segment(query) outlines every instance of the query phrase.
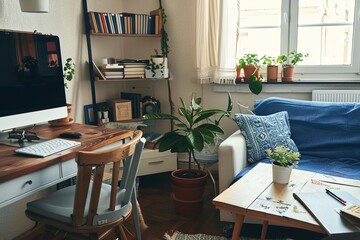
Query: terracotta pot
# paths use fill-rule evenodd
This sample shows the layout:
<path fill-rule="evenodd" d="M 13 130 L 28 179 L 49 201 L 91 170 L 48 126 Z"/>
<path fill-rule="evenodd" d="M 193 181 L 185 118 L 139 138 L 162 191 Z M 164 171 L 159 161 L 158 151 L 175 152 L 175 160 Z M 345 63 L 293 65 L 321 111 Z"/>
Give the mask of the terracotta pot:
<path fill-rule="evenodd" d="M 201 213 L 202 211 L 204 200 L 202 197 L 201 199 L 194 201 L 185 201 L 178 199 L 172 194 L 171 196 L 174 202 L 175 211 L 180 215 L 190 217 Z"/>
<path fill-rule="evenodd" d="M 255 75 L 258 79 L 259 77 L 259 67 L 252 65 L 245 65 L 243 69 L 244 71 L 244 81 L 248 81 L 250 80 L 250 76 L 253 75 Z"/>
<path fill-rule="evenodd" d="M 274 183 L 284 184 L 288 184 L 289 182 L 290 177 L 293 167 L 294 166 L 288 167 L 284 167 L 274 164 L 272 164 L 272 168 L 273 180 Z"/>
<path fill-rule="evenodd" d="M 208 173 L 205 171 L 194 169 L 180 169 L 174 171 L 171 173 L 172 179 L 173 196 L 174 201 L 175 211 L 180 215 L 191 216 L 200 213 L 202 208 L 203 202 L 203 195 L 204 191 L 207 181 Z M 183 173 L 190 172 L 194 173 L 198 173 L 202 176 L 194 178 L 183 178 L 178 176 Z"/>
<path fill-rule="evenodd" d="M 267 66 L 267 82 L 277 82 L 278 76 L 278 66 Z"/>
<path fill-rule="evenodd" d="M 282 81 L 285 82 L 291 82 L 293 80 L 294 72 L 294 66 L 283 66 L 282 71 Z"/>

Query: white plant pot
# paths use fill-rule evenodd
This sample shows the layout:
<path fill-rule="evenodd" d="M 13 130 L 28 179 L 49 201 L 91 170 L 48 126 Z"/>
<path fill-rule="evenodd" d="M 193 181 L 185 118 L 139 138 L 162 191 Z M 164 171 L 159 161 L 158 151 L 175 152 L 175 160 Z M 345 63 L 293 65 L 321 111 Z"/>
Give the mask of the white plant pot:
<path fill-rule="evenodd" d="M 163 58 L 164 57 L 152 57 L 152 60 L 154 63 L 160 65 L 158 64 L 163 64 L 165 69 L 169 68 L 168 67 L 168 61 L 167 57 Z"/>
<path fill-rule="evenodd" d="M 38 12 L 45 13 L 49 11 L 49 0 L 19 0 L 22 12 Z"/>
<path fill-rule="evenodd" d="M 156 78 L 158 79 L 167 78 L 169 77 L 169 73 L 168 68 L 166 68 L 162 71 L 164 72 L 162 74 L 161 69 L 156 69 L 155 72 L 155 76 L 152 71 L 148 69 L 145 69 L 145 78 Z"/>
<path fill-rule="evenodd" d="M 279 166 L 275 164 L 272 164 L 272 168 L 273 180 L 274 183 L 284 184 L 288 184 L 289 182 L 290 177 L 293 167 L 294 166 L 289 167 L 285 167 Z"/>

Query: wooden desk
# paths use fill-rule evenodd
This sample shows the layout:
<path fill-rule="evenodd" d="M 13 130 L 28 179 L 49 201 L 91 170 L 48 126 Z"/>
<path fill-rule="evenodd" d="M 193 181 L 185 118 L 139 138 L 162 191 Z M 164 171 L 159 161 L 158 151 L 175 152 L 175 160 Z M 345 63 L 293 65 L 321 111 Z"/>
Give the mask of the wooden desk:
<path fill-rule="evenodd" d="M 314 192 L 318 191 L 325 192 L 325 188 L 348 191 L 347 192 L 360 199 L 360 181 L 319 174 L 312 172 L 294 169 L 291 175 L 289 184 L 277 184 L 272 182 L 272 169 L 270 164 L 260 163 L 239 180 L 215 198 L 213 202 L 216 208 L 232 212 L 236 214 L 236 220 L 234 229 L 232 239 L 238 239 L 242 226 L 245 217 L 251 217 L 263 220 L 263 228 L 261 238 L 265 240 L 268 222 L 271 222 L 287 226 L 299 228 L 322 233 L 327 233 L 304 207 L 293 197 L 293 192 Z"/>
<path fill-rule="evenodd" d="M 0 208 L 8 205 L 40 190 L 48 187 L 75 176 L 77 172 L 77 167 L 74 159 L 76 151 L 83 150 L 93 150 L 104 146 L 108 146 L 112 144 L 120 144 L 115 142 L 128 137 L 132 136 L 132 131 L 126 130 L 112 129 L 75 123 L 68 126 L 62 127 L 51 127 L 47 124 L 36 127 L 30 131 L 36 132 L 39 136 L 46 138 L 55 138 L 61 133 L 67 131 L 76 131 L 82 134 L 81 138 L 72 140 L 81 142 L 81 146 L 60 152 L 43 158 L 14 154 L 15 147 L 0 145 Z"/>

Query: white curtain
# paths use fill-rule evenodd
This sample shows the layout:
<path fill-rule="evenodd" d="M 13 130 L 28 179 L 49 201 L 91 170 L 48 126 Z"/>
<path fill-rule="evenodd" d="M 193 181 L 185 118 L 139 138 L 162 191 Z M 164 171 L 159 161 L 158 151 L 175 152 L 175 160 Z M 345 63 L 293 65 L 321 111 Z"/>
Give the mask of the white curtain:
<path fill-rule="evenodd" d="M 196 52 L 197 62 L 198 78 L 202 84 L 206 83 L 229 84 L 235 84 L 236 72 L 236 61 L 235 57 L 236 53 L 237 31 L 238 21 L 238 4 L 239 0 L 197 0 L 196 11 Z"/>

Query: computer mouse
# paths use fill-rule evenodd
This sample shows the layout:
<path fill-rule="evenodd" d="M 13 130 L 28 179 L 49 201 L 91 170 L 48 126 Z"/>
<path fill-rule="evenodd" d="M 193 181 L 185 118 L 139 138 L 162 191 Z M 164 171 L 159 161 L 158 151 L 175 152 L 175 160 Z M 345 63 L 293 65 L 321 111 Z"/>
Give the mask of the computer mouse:
<path fill-rule="evenodd" d="M 83 135 L 81 133 L 77 132 L 64 132 L 60 134 L 59 137 L 66 138 L 79 138 Z"/>

